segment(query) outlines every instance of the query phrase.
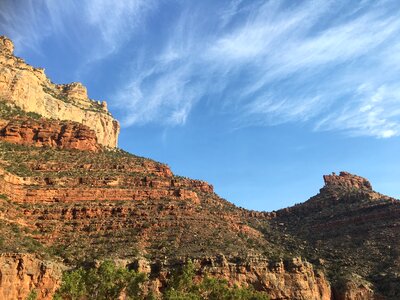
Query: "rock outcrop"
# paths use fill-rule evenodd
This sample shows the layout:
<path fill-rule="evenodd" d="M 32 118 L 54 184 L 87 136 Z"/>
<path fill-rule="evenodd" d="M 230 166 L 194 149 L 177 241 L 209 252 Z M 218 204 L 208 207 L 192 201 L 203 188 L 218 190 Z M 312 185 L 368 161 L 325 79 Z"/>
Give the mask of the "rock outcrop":
<path fill-rule="evenodd" d="M 24 111 L 37 113 L 47 118 L 62 120 L 68 120 L 80 123 L 87 126 L 95 132 L 99 144 L 113 148 L 117 146 L 119 130 L 119 124 L 109 113 L 105 102 L 94 101 L 88 98 L 86 87 L 79 83 L 65 84 L 58 85 L 51 82 L 46 76 L 43 69 L 33 67 L 13 55 L 14 46 L 8 38 L 2 36 L 0 39 L 0 100 L 9 102 L 19 107 Z"/>
<path fill-rule="evenodd" d="M 194 280 L 199 281 L 206 276 L 211 276 L 215 278 L 226 280 L 231 285 L 236 285 L 242 287 L 246 287 L 251 286 L 267 293 L 271 300 L 332 300 L 331 287 L 329 282 L 322 271 L 314 269 L 313 265 L 305 261 L 301 258 L 297 257 L 287 261 L 270 261 L 264 258 L 258 257 L 249 257 L 244 260 L 230 260 L 222 254 L 217 256 L 197 258 L 191 260 L 196 275 Z M 165 287 L 170 276 L 173 270 L 181 269 L 188 261 L 182 260 L 152 263 L 143 258 L 139 258 L 131 262 L 128 260 L 119 262 L 122 267 L 127 266 L 146 274 L 152 279 L 148 284 L 149 289 L 155 294 L 160 294 Z"/>
<path fill-rule="evenodd" d="M 271 299 L 289 300 L 294 299 L 321 300 L 331 300 L 331 287 L 329 282 L 322 271 L 318 271 L 314 269 L 313 265 L 305 261 L 298 257 L 285 261 L 272 262 L 265 259 L 257 258 L 248 259 L 242 262 L 229 262 L 223 255 L 215 258 L 208 258 L 196 261 L 200 267 L 200 272 L 203 276 L 207 274 L 218 278 L 222 278 L 227 280 L 233 284 L 237 284 L 241 286 L 254 286 L 258 289 L 266 292 Z"/>
<path fill-rule="evenodd" d="M 43 261 L 31 254 L 0 254 L 0 298 L 6 300 L 25 300 L 30 293 L 35 293 L 38 300 L 51 300 L 61 281 L 62 271 L 60 265 L 54 262 L 47 261 Z"/>
<path fill-rule="evenodd" d="M 61 149 L 73 149 L 91 151 L 96 151 L 100 149 L 95 132 L 88 127 L 79 123 L 73 122 L 50 120 L 40 119 L 42 120 L 35 120 L 24 118 L 19 118 L 8 121 L 0 120 L 0 141 L 4 141 L 17 144 L 28 145 L 39 147 L 53 147 Z"/>
<path fill-rule="evenodd" d="M 362 177 L 345 172 L 341 171 L 339 175 L 335 175 L 337 174 L 333 173 L 330 175 L 325 175 L 323 176 L 325 184 L 325 187 L 338 188 L 345 188 L 350 189 L 348 188 L 359 189 L 366 189 L 372 191 L 372 187 L 369 181 L 366 179 Z"/>

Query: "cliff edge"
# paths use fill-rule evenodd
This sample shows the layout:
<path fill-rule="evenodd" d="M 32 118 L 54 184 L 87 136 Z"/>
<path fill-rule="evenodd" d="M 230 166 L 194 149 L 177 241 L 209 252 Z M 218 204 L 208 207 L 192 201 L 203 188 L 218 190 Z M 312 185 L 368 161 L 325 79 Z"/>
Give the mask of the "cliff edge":
<path fill-rule="evenodd" d="M 117 146 L 120 127 L 118 121 L 115 120 L 108 111 L 106 102 L 96 101 L 89 99 L 86 88 L 81 83 L 59 84 L 54 84 L 45 74 L 43 69 L 30 66 L 23 60 L 13 55 L 14 46 L 11 40 L 4 36 L 0 36 L 0 99 L 25 111 L 39 114 L 46 118 L 77 122 L 85 125 L 95 132 L 99 144 L 107 147 L 114 148 Z"/>

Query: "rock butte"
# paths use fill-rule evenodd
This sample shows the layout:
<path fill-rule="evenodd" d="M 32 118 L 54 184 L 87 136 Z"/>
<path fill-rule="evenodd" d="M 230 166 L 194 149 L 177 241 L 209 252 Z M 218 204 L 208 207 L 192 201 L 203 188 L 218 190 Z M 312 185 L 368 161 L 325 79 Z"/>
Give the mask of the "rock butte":
<path fill-rule="evenodd" d="M 265 292 L 273 299 L 331 300 L 400 299 L 400 206 L 397 200 L 375 192 L 367 179 L 345 172 L 323 176 L 325 185 L 316 196 L 303 203 L 270 213 L 251 211 L 237 207 L 215 194 L 212 186 L 206 182 L 174 175 L 167 165 L 129 154 L 116 148 L 119 126 L 108 112 L 106 104 L 88 100 L 86 89 L 80 84 L 54 85 L 44 74 L 43 69 L 33 68 L 13 55 L 14 45 L 9 39 L 1 36 L 0 41 L 0 214 L 0 230 L 3 238 L 0 244 L 0 299 L 25 299 L 32 290 L 38 291 L 38 299 L 50 299 L 60 284 L 62 271 L 77 266 L 80 262 L 91 263 L 110 258 L 122 265 L 149 274 L 151 279 L 146 288 L 157 293 L 163 292 L 172 271 L 185 264 L 189 258 L 194 262 L 197 277 L 212 276 L 227 279 L 231 284 L 250 285 Z"/>

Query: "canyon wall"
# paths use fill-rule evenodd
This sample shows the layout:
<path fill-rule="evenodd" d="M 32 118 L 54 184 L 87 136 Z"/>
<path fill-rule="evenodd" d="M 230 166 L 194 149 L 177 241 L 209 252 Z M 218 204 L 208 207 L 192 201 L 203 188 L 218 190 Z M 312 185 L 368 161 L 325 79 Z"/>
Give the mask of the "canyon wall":
<path fill-rule="evenodd" d="M 13 55 L 14 46 L 8 38 L 2 36 L 0 39 L 0 100 L 5 101 L 18 107 L 27 112 L 34 112 L 51 119 L 68 120 L 80 123 L 87 126 L 95 132 L 99 144 L 113 148 L 117 146 L 119 130 L 119 123 L 111 115 L 108 111 L 106 102 L 94 101 L 88 98 L 86 87 L 79 83 L 63 84 L 55 84 L 50 81 L 44 73 L 44 69 L 32 67 L 19 58 Z"/>

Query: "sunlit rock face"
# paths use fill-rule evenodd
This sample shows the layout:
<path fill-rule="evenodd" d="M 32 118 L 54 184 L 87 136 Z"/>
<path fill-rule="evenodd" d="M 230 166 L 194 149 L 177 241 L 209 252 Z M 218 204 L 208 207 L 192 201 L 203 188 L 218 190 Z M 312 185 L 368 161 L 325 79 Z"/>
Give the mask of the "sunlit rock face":
<path fill-rule="evenodd" d="M 4 120 L 0 120 L 0 141 L 4 141 L 17 144 L 25 145 L 29 145 L 37 147 L 53 147 L 61 149 L 74 149 L 86 151 L 98 151 L 101 147 L 97 142 L 97 138 L 95 132 L 88 127 L 79 123 L 68 121 L 61 121 L 44 119 L 36 120 L 25 118 L 17 118 L 9 121 Z"/>
<path fill-rule="evenodd" d="M 34 292 L 35 290 L 38 300 L 51 300 L 56 290 L 60 284 L 62 275 L 62 269 L 59 264 L 51 261 L 44 261 L 31 254 L 0 254 L 0 272 L 1 276 L 0 287 L 0 298 L 6 300 L 25 300 L 33 290 Z"/>
<path fill-rule="evenodd" d="M 4 36 L 0 38 L 0 100 L 9 102 L 17 106 L 26 111 L 38 113 L 44 117 L 62 120 L 68 120 L 80 123 L 87 126 L 95 132 L 99 144 L 113 148 L 117 146 L 119 130 L 120 128 L 118 121 L 115 120 L 108 111 L 106 103 L 89 99 L 86 88 L 81 83 L 61 84 L 55 84 L 44 74 L 44 69 L 32 67 L 19 58 L 13 55 L 13 44 L 9 39 Z"/>

